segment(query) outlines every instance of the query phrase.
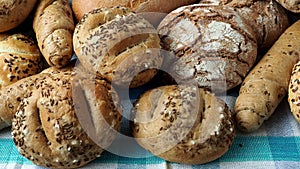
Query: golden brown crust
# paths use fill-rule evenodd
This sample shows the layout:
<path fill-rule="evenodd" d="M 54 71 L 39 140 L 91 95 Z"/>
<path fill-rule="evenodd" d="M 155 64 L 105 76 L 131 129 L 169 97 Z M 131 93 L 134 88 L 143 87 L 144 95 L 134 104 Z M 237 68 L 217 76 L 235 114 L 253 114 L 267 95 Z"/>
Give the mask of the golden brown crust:
<path fill-rule="evenodd" d="M 74 29 L 74 23 L 71 8 L 67 0 L 41 0 L 38 4 L 35 12 L 33 24 L 34 31 L 35 31 L 39 47 L 43 55 L 50 66 L 54 66 L 60 68 L 66 66 L 70 61 L 73 54 L 73 48 L 72 37 Z"/>
<path fill-rule="evenodd" d="M 100 8 L 92 11 L 84 16 L 78 24 L 77 24 L 73 38 L 74 48 L 75 52 L 83 66 L 85 67 L 93 73 L 98 73 L 105 78 L 119 86 L 128 87 L 136 87 L 144 84 L 150 80 L 157 73 L 151 68 L 159 68 L 162 63 L 162 57 L 160 54 L 160 40 L 156 30 L 148 21 L 130 11 L 128 8 L 120 7 L 115 7 L 113 8 Z"/>
<path fill-rule="evenodd" d="M 131 124 L 134 136 L 140 145 L 154 154 L 168 161 L 189 164 L 203 164 L 214 160 L 222 156 L 229 148 L 233 141 L 235 133 L 234 125 L 231 113 L 226 104 L 211 93 L 197 87 L 172 85 L 155 88 L 144 93 L 135 103 L 132 111 L 132 115 L 134 119 Z"/>
<path fill-rule="evenodd" d="M 266 120 L 273 114 L 276 108 L 287 93 L 290 79 L 293 67 L 299 59 L 300 51 L 300 45 L 298 37 L 300 36 L 300 21 L 297 21 L 284 32 L 270 49 L 250 72 L 245 79 L 240 89 L 234 108 L 235 109 L 237 125 L 241 131 L 252 132 L 258 129 L 263 123 Z"/>
<path fill-rule="evenodd" d="M 55 73 L 55 70 L 51 70 L 46 73 L 41 73 L 46 77 L 38 80 L 35 88 L 27 92 L 20 102 L 12 121 L 12 133 L 14 141 L 20 153 L 37 165 L 54 168 L 76 168 L 86 164 L 100 156 L 104 149 L 108 147 L 112 142 L 119 127 L 121 122 L 121 110 L 119 106 L 117 95 L 112 96 L 113 88 L 105 81 L 96 77 L 90 76 L 83 71 L 74 69 L 71 71 L 67 71 Z"/>
<path fill-rule="evenodd" d="M 42 57 L 38 47 L 33 40 L 26 36 L 21 34 L 0 34 L 0 69 L 1 67 L 0 76 L 0 89 L 13 83 L 23 78 L 39 73 L 42 69 Z"/>
<path fill-rule="evenodd" d="M 21 24 L 29 15 L 33 9 L 37 1 L 35 0 L 1 0 L 0 7 L 0 32 L 4 32 L 14 28 Z"/>
<path fill-rule="evenodd" d="M 299 124 L 300 122 L 300 108 L 299 110 L 300 102 L 299 98 L 300 94 L 299 92 L 300 86 L 300 66 L 300 62 L 298 61 L 294 66 L 292 72 L 291 78 L 289 83 L 288 96 L 288 100 L 290 107 L 291 111 L 293 115 L 297 121 Z"/>
<path fill-rule="evenodd" d="M 83 15 L 91 11 L 96 8 L 108 7 L 121 6 L 126 7 L 136 12 L 152 12 L 165 13 L 165 14 L 170 12 L 178 7 L 190 4 L 197 2 L 197 0 L 173 0 L 172 2 L 164 0 L 121 0 L 115 1 L 117 0 L 73 0 L 72 3 L 72 8 L 74 12 L 75 16 L 78 21 L 83 17 Z"/>

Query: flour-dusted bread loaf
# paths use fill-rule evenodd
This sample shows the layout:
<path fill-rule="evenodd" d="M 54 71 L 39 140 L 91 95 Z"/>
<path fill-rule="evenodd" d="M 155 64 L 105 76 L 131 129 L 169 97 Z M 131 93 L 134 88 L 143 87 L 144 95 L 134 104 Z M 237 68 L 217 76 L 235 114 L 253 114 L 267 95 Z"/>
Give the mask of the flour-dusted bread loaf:
<path fill-rule="evenodd" d="M 21 155 L 27 158 L 37 165 L 52 168 L 76 168 L 85 165 L 100 156 L 103 151 L 111 144 L 120 126 L 121 120 L 121 111 L 118 97 L 110 84 L 97 76 L 92 76 L 84 71 L 75 69 L 62 71 L 57 70 L 49 70 L 40 74 L 30 89 L 23 96 L 19 98 L 18 107 L 12 121 L 12 135 L 15 143 Z"/>
<path fill-rule="evenodd" d="M 203 164 L 214 160 L 222 156 L 229 148 L 233 142 L 235 131 L 232 114 L 226 104 L 209 91 L 188 85 L 171 85 L 155 88 L 150 90 L 141 95 L 134 104 L 132 111 L 132 121 L 131 125 L 134 137 L 141 146 L 155 155 L 168 161 L 189 164 Z"/>
<path fill-rule="evenodd" d="M 232 7 L 226 6 L 205 6 L 199 4 L 181 7 L 168 14 L 159 25 L 158 29 L 162 42 L 162 48 L 168 51 L 174 55 L 166 65 L 171 73 L 178 79 L 185 81 L 192 78 L 198 82 L 199 87 L 204 87 L 217 92 L 223 92 L 233 88 L 240 84 L 255 62 L 257 55 L 257 45 L 255 35 L 252 29 L 247 23 Z"/>
<path fill-rule="evenodd" d="M 35 0 L 0 0 L 0 32 L 4 32 L 12 29 L 18 26 L 24 21 L 25 21 L 28 16 L 29 16 L 35 5 L 37 1 Z"/>
<path fill-rule="evenodd" d="M 73 53 L 73 47 L 72 38 L 75 25 L 74 26 L 73 15 L 68 0 L 40 0 L 37 5 L 37 7 L 34 15 L 33 26 L 35 32 L 39 47 L 43 55 L 50 66 L 54 66 L 60 68 L 66 66 L 70 61 L 72 57 Z"/>
<path fill-rule="evenodd" d="M 132 12 L 128 8 L 122 7 L 114 7 L 112 8 L 102 8 L 96 9 L 86 14 L 76 26 L 73 38 L 74 48 L 76 55 L 84 67 L 93 73 L 98 73 L 105 78 L 116 85 L 123 87 L 136 87 L 144 84 L 151 80 L 156 73 L 158 68 L 161 66 L 163 59 L 160 53 L 160 39 L 156 30 L 149 22 L 142 17 Z"/>
<path fill-rule="evenodd" d="M 150 19 L 154 19 L 152 21 L 156 23 L 164 16 L 168 13 L 177 8 L 181 6 L 192 4 L 197 2 L 197 0 L 174 0 L 170 1 L 164 0 L 73 0 L 72 3 L 72 8 L 74 12 L 76 19 L 79 20 L 83 17 L 83 15 L 87 13 L 96 8 L 108 7 L 121 6 L 126 7 L 137 13 L 145 13 L 149 12 L 153 13 L 151 14 L 152 18 L 148 17 L 146 18 Z M 157 17 L 158 19 L 156 20 L 152 17 Z"/>
<path fill-rule="evenodd" d="M 258 46 L 260 50 L 266 50 L 270 48 L 284 31 L 284 30 L 288 28 L 290 24 L 288 16 L 283 7 L 274 0 L 266 0 L 262 1 L 252 0 L 227 0 L 226 6 L 227 5 L 234 7 L 237 12 L 243 17 L 244 17 L 247 22 L 253 29 L 256 35 Z"/>
<path fill-rule="evenodd" d="M 43 64 L 41 55 L 38 47 L 33 40 L 29 37 L 22 34 L 10 34 L 0 34 L 0 89 L 13 83 L 21 79 L 38 73 L 42 70 Z"/>

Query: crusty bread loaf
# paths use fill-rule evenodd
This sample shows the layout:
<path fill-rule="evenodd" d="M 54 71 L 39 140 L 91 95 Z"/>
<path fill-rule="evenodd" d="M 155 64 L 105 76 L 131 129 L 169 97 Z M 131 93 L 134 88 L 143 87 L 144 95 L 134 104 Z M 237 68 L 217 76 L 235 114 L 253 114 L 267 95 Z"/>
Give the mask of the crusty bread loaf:
<path fill-rule="evenodd" d="M 257 55 L 257 45 L 255 35 L 251 27 L 245 21 L 232 7 L 226 6 L 205 6 L 199 4 L 181 7 L 175 10 L 170 13 L 163 19 L 158 28 L 159 33 L 162 41 L 162 48 L 174 54 L 174 58 L 166 64 L 170 71 L 176 79 L 180 79 L 184 80 L 193 79 L 198 82 L 199 87 L 204 87 L 217 92 L 223 92 L 238 86 L 242 81 L 255 62 Z"/>
<path fill-rule="evenodd" d="M 50 66 L 54 66 L 60 68 L 66 66 L 70 61 L 72 57 L 73 53 L 73 47 L 72 38 L 74 29 L 74 25 L 73 16 L 70 5 L 69 6 L 68 0 L 40 0 L 38 3 L 37 8 L 35 12 L 33 23 L 33 27 L 36 34 L 37 42 L 38 40 L 38 45 L 43 55 Z"/>
<path fill-rule="evenodd" d="M 270 48 L 284 31 L 290 25 L 288 17 L 283 7 L 273 0 L 266 0 L 262 1 L 252 0 L 228 0 L 227 5 L 234 7 L 239 14 L 244 17 L 247 22 L 253 29 L 257 39 L 258 46 L 260 50 L 266 50 Z"/>
<path fill-rule="evenodd" d="M 39 73 L 42 69 L 42 57 L 38 47 L 32 39 L 22 34 L 0 34 L 0 89 L 17 81 L 23 78 Z"/>
<path fill-rule="evenodd" d="M 65 69 L 65 71 L 60 71 L 60 69 L 53 69 L 37 75 L 30 88 L 25 83 L 28 78 L 23 80 L 23 88 L 27 87 L 27 91 L 23 96 L 19 96 L 17 109 L 12 120 L 12 135 L 15 143 L 21 155 L 27 158 L 37 165 L 52 168 L 76 168 L 86 164 L 98 157 L 113 141 L 117 130 L 119 129 L 121 121 L 121 111 L 118 97 L 114 91 L 110 84 L 100 78 L 85 73 L 85 71 L 72 69 Z"/>
<path fill-rule="evenodd" d="M 74 12 L 76 19 L 79 21 L 83 16 L 85 14 L 96 8 L 108 7 L 121 6 L 126 7 L 136 12 L 147 12 L 168 13 L 175 9 L 179 7 L 197 2 L 197 0 L 174 0 L 170 1 L 164 0 L 73 0 L 72 3 L 72 8 Z"/>
<path fill-rule="evenodd" d="M 38 0 L 1 0 L 0 3 L 0 32 L 4 32 L 14 28 L 21 24 L 30 14 L 34 7 L 37 1 Z"/>
<path fill-rule="evenodd" d="M 160 40 L 156 30 L 149 22 L 142 17 L 132 12 L 128 8 L 122 7 L 114 7 L 112 8 L 102 8 L 96 9 L 86 14 L 76 26 L 73 38 L 74 48 L 76 54 L 82 65 L 93 73 L 98 73 L 105 78 L 117 85 L 123 87 L 135 87 L 140 86 L 151 80 L 156 73 L 156 68 L 160 67 L 163 59 L 160 53 Z"/>
<path fill-rule="evenodd" d="M 152 153 L 168 161 L 189 164 L 201 164 L 209 162 L 221 157 L 228 150 L 232 143 L 235 135 L 235 130 L 232 115 L 226 104 L 211 93 L 202 89 L 187 85 L 171 85 L 169 86 L 164 86 L 152 89 L 142 94 L 134 104 L 132 111 L 133 122 L 131 124 L 133 134 L 139 144 Z"/>

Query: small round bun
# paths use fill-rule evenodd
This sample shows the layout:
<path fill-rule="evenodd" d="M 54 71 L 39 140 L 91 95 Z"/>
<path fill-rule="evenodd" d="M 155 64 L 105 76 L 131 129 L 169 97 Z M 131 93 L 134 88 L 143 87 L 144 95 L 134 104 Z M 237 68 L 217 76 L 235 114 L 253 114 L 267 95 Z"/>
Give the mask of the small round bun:
<path fill-rule="evenodd" d="M 300 62 L 299 62 L 297 63 L 296 63 L 292 71 L 292 73 L 289 85 L 288 92 L 288 100 L 290 107 L 292 113 L 296 120 L 300 123 L 300 87 Z"/>
<path fill-rule="evenodd" d="M 93 10 L 84 16 L 75 28 L 75 32 L 73 38 L 75 52 L 83 66 L 93 73 L 98 73 L 105 78 L 116 85 L 123 87 L 136 87 L 144 84 L 151 80 L 156 73 L 158 68 L 161 66 L 163 59 L 160 53 L 160 39 L 156 30 L 149 22 L 142 17 L 132 12 L 128 8 L 122 7 L 114 7 L 112 8 L 101 8 Z"/>
<path fill-rule="evenodd" d="M 255 63 L 257 55 L 257 45 L 255 35 L 251 27 L 245 21 L 233 8 L 226 6 L 205 6 L 199 4 L 181 7 L 168 14 L 162 21 L 158 27 L 158 31 L 162 42 L 162 48 L 175 54 L 175 59 L 171 60 L 167 65 L 177 78 L 185 80 L 190 79 L 195 79 L 200 87 L 208 88 L 214 92 L 224 92 L 241 84 L 244 78 Z"/>
<path fill-rule="evenodd" d="M 28 91 L 23 98 L 19 98 L 20 103 L 12 121 L 12 134 L 14 142 L 20 153 L 22 155 L 37 165 L 49 168 L 61 168 L 63 169 L 80 167 L 99 157 L 104 150 L 113 142 L 117 130 L 119 130 L 121 122 L 121 110 L 117 94 L 113 96 L 114 91 L 110 84 L 103 80 L 97 77 L 93 77 L 83 71 L 61 71 L 52 69 L 39 75 L 34 84 L 32 90 Z"/>
<path fill-rule="evenodd" d="M 141 146 L 155 155 L 168 161 L 189 164 L 203 164 L 214 160 L 220 157 L 227 152 L 233 141 L 235 134 L 235 130 L 231 112 L 225 103 L 210 92 L 200 88 L 183 85 L 170 85 L 156 88 L 150 90 L 141 95 L 139 99 L 135 103 L 132 112 L 133 121 L 131 125 L 134 137 Z"/>
<path fill-rule="evenodd" d="M 14 28 L 21 24 L 29 15 L 33 9 L 36 3 L 36 0 L 1 0 L 0 3 L 0 32 L 4 32 Z"/>
<path fill-rule="evenodd" d="M 22 34 L 0 34 L 0 89 L 13 83 L 23 78 L 39 73 L 42 69 L 42 57 L 38 47 L 32 39 Z"/>

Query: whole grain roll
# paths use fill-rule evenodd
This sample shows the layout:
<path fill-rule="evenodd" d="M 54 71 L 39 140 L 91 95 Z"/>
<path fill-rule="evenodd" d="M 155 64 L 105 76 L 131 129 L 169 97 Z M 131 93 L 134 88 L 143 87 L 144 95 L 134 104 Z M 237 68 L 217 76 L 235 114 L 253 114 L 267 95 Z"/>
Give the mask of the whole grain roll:
<path fill-rule="evenodd" d="M 0 32 L 4 32 L 12 29 L 16 27 L 26 20 L 26 19 L 29 15 L 33 9 L 37 1 L 35 0 L 0 0 Z"/>
<path fill-rule="evenodd" d="M 299 95 L 300 81 L 300 62 L 298 61 L 294 66 L 293 68 L 291 77 L 289 82 L 288 95 L 288 100 L 290 107 L 291 111 L 293 115 L 299 124 L 300 122 L 300 102 L 299 98 L 300 94 Z"/>
<path fill-rule="evenodd" d="M 121 87 L 135 87 L 140 86 L 150 81 L 157 71 L 156 69 L 161 66 L 163 59 L 160 53 L 160 39 L 156 30 L 149 22 L 142 17 L 132 12 L 128 8 L 122 7 L 114 7 L 112 8 L 102 8 L 96 9 L 86 14 L 76 26 L 73 38 L 74 48 L 76 54 L 79 60 L 84 67 L 93 73 L 98 73 L 111 82 Z"/>
<path fill-rule="evenodd" d="M 29 37 L 22 34 L 0 34 L 0 89 L 13 83 L 21 79 L 38 73 L 42 70 L 43 64 L 41 55 L 38 47 L 36 43 Z"/>
<path fill-rule="evenodd" d="M 96 76 L 91 76 L 83 71 L 74 69 L 70 71 L 57 72 L 52 70 L 47 73 L 42 73 L 35 84 L 32 90 L 27 91 L 23 98 L 20 99 L 20 104 L 12 120 L 12 136 L 20 154 L 30 160 L 37 165 L 49 168 L 77 168 L 85 165 L 100 156 L 103 151 L 111 144 L 114 139 L 117 130 L 119 129 L 121 121 L 121 111 L 118 96 L 113 94 L 114 90 L 106 81 Z"/>
<path fill-rule="evenodd" d="M 142 94 L 134 104 L 132 111 L 133 122 L 131 124 L 133 135 L 138 143 L 144 148 L 155 155 L 168 161 L 189 164 L 203 164 L 217 159 L 227 152 L 233 141 L 235 134 L 235 130 L 232 115 L 226 104 L 211 93 L 195 86 L 183 85 L 171 85 L 169 86 L 163 86 L 149 90 Z"/>
<path fill-rule="evenodd" d="M 257 57 L 257 46 L 255 34 L 252 29 L 247 23 L 232 7 L 224 6 L 204 6 L 199 4 L 186 6 L 177 9 L 168 14 L 160 24 L 158 29 L 162 42 L 162 48 L 170 52 L 175 55 L 166 65 L 176 78 L 184 81 L 190 79 L 195 79 L 198 83 L 199 87 L 204 87 L 217 92 L 223 92 L 238 86 L 252 67 Z"/>

